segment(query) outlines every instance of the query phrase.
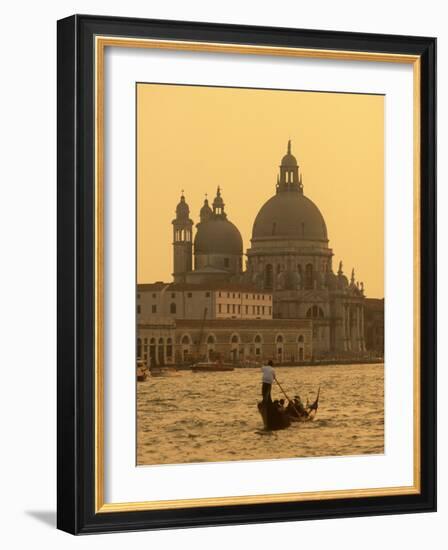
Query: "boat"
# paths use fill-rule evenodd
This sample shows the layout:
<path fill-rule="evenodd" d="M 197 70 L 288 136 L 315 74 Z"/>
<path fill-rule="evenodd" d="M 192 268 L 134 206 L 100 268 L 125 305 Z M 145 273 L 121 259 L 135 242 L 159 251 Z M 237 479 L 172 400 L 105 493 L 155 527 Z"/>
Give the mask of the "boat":
<path fill-rule="evenodd" d="M 268 431 L 274 430 L 278 430 L 288 428 L 291 424 L 291 420 L 288 414 L 284 411 L 280 410 L 274 402 L 270 401 L 264 402 L 258 402 L 258 409 L 262 417 L 264 425 L 264 429 Z"/>
<path fill-rule="evenodd" d="M 308 422 L 314 420 L 317 413 L 320 393 L 320 387 L 319 387 L 315 401 L 310 404 L 308 402 L 305 408 L 298 400 L 290 401 L 286 407 L 280 406 L 279 400 L 271 401 L 271 400 L 264 402 L 262 401 L 258 403 L 258 409 L 263 420 L 264 428 L 267 431 L 271 431 L 283 429 L 290 427 L 292 423 L 301 422 Z"/>
<path fill-rule="evenodd" d="M 233 371 L 234 367 L 232 363 L 210 362 L 199 362 L 192 365 L 190 369 L 194 372 L 220 372 Z"/>
<path fill-rule="evenodd" d="M 137 381 L 140 382 L 145 381 L 147 377 L 147 372 L 148 374 L 147 368 L 145 362 L 141 360 L 137 360 L 137 366 L 136 371 Z"/>
<path fill-rule="evenodd" d="M 151 377 L 164 377 L 177 376 L 180 374 L 175 367 L 154 366 L 149 369 L 149 370 Z"/>

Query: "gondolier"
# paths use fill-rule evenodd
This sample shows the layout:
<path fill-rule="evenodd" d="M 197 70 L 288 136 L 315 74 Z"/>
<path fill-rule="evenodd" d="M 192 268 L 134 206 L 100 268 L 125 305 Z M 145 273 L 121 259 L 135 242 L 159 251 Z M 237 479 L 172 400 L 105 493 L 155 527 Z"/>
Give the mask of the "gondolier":
<path fill-rule="evenodd" d="M 276 380 L 275 373 L 272 360 L 269 360 L 267 365 L 263 365 L 261 369 L 262 371 L 262 395 L 263 403 L 272 402 L 271 395 L 271 390 L 274 380 Z"/>

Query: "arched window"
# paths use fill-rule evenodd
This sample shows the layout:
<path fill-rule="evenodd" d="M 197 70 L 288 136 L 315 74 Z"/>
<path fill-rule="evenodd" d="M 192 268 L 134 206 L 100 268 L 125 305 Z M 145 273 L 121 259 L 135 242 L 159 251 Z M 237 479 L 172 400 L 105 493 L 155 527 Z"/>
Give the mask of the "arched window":
<path fill-rule="evenodd" d="M 171 303 L 170 306 L 170 312 L 171 314 L 175 314 L 177 309 L 175 303 Z"/>
<path fill-rule="evenodd" d="M 303 335 L 299 335 L 298 340 L 299 343 L 303 343 L 304 341 L 304 337 Z"/>
<path fill-rule="evenodd" d="M 158 343 L 158 351 L 157 356 L 158 364 L 162 365 L 165 363 L 164 348 L 164 340 L 163 338 L 159 338 Z"/>
<path fill-rule="evenodd" d="M 268 289 L 272 289 L 273 287 L 273 267 L 271 264 L 267 264 L 265 268 L 265 288 Z"/>
<path fill-rule="evenodd" d="M 171 360 L 173 355 L 173 351 L 172 338 L 168 338 L 167 340 L 167 344 L 166 351 L 167 359 L 169 359 Z"/>
<path fill-rule="evenodd" d="M 257 343 L 261 343 L 262 341 L 261 336 L 257 334 L 255 337 L 254 342 Z"/>
<path fill-rule="evenodd" d="M 231 343 L 239 343 L 239 339 L 238 335 L 234 334 L 231 339 Z"/>
<path fill-rule="evenodd" d="M 188 335 L 185 335 L 183 336 L 181 341 L 182 345 L 189 345 L 190 343 L 190 339 Z"/>
<path fill-rule="evenodd" d="M 137 341 L 137 358 L 141 358 L 142 350 L 142 342 L 140 338 L 138 338 Z"/>
<path fill-rule="evenodd" d="M 276 342 L 279 343 L 283 343 L 284 340 L 282 335 L 278 335 L 276 339 Z"/>
<path fill-rule="evenodd" d="M 312 264 L 307 264 L 305 268 L 305 289 L 312 289 L 313 287 L 313 268 Z"/>
<path fill-rule="evenodd" d="M 215 339 L 213 335 L 209 335 L 207 339 L 207 343 L 209 344 L 213 344 L 215 343 Z"/>

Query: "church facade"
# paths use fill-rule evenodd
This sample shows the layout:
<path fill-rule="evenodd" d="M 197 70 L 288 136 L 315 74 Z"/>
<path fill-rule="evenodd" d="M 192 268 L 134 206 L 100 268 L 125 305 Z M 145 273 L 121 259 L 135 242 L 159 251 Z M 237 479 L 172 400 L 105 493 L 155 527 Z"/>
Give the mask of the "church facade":
<path fill-rule="evenodd" d="M 262 329 L 264 340 L 272 342 L 269 352 L 277 359 L 275 322 L 288 332 L 288 339 L 296 345 L 295 336 L 307 339 L 306 354 L 300 352 L 300 360 L 324 358 L 361 357 L 366 353 L 364 318 L 365 295 L 363 283 L 357 283 L 353 269 L 349 280 L 344 273 L 341 261 L 335 273 L 325 220 L 318 208 L 305 194 L 300 168 L 288 142 L 287 151 L 281 161 L 273 196 L 260 209 L 253 224 L 250 246 L 244 255 L 242 237 L 237 227 L 229 220 L 219 186 L 212 206 L 205 198 L 195 230 L 189 207 L 183 194 L 177 207 L 173 227 L 173 282 L 139 285 L 138 324 L 149 332 L 152 323 L 161 323 L 161 316 L 181 325 L 184 332 L 189 319 L 202 324 L 201 334 L 207 331 L 207 323 L 215 322 L 219 319 L 250 332 L 250 322 L 260 325 L 253 334 L 259 334 Z M 205 304 L 205 296 L 218 298 L 218 293 L 233 304 L 230 292 L 239 295 L 235 309 L 224 304 L 219 310 Z M 173 298 L 180 290 L 184 291 L 182 304 L 190 299 L 189 310 L 195 314 L 184 313 L 189 309 L 184 305 L 180 308 L 171 305 Z M 155 310 L 146 293 L 158 304 Z M 222 354 L 226 356 L 225 345 L 221 342 Z M 171 334 L 171 342 L 176 342 L 176 334 Z M 289 360 L 297 360 L 298 356 L 295 352 Z M 149 305 L 142 308 L 143 301 Z"/>

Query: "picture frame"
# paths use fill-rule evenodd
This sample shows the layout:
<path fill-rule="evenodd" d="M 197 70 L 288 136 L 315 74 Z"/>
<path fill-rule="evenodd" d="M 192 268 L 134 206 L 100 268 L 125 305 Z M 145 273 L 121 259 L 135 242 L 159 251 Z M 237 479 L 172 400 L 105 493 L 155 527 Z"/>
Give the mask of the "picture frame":
<path fill-rule="evenodd" d="M 436 181 L 436 42 L 434 38 L 216 24 L 78 15 L 58 21 L 58 358 L 58 415 L 57 528 L 73 534 L 252 523 L 425 512 L 436 510 Z M 406 486 L 266 494 L 152 501 L 150 497 L 141 502 L 108 502 L 105 498 L 105 425 L 108 421 L 104 398 L 104 320 L 107 296 L 103 284 L 107 266 L 104 262 L 104 252 L 108 245 L 105 224 L 108 188 L 105 184 L 104 150 L 106 115 L 104 89 L 107 76 L 104 53 L 107 48 L 146 49 L 253 56 L 268 55 L 275 60 L 286 56 L 310 59 L 336 60 L 341 63 L 372 62 L 410 65 L 413 72 L 413 194 L 414 268 L 413 417 L 413 484 Z"/>

